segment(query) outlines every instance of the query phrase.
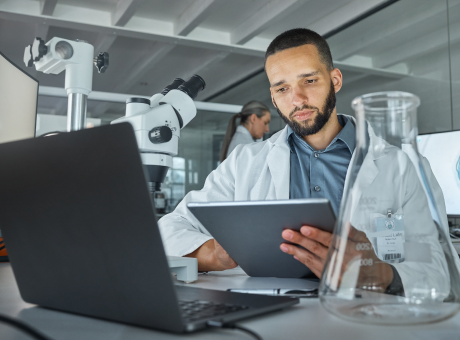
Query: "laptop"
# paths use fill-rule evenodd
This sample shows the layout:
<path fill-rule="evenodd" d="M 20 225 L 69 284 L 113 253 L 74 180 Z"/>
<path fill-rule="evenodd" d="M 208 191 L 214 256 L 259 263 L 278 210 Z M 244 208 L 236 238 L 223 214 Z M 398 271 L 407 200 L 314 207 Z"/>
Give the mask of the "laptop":
<path fill-rule="evenodd" d="M 212 322 L 230 323 L 238 320 L 291 306 L 299 302 L 296 298 L 233 293 L 175 285 L 168 266 L 133 129 L 128 122 L 51 136 L 0 144 L 0 226 L 10 258 L 12 268 L 22 297 L 26 302 L 57 310 L 140 326 L 174 332 L 190 332 L 205 328 Z"/>

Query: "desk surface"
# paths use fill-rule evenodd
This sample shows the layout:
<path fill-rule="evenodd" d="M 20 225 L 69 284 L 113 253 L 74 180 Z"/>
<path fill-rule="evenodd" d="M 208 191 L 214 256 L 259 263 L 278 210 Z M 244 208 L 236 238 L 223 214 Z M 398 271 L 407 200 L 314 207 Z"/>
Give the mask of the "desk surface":
<path fill-rule="evenodd" d="M 440 323 L 412 326 L 398 326 L 394 327 L 366 325 L 344 321 L 328 313 L 321 305 L 318 299 L 301 299 L 301 303 L 289 309 L 248 319 L 239 323 L 259 333 L 264 340 L 275 339 L 332 339 L 349 340 L 366 339 L 379 340 L 398 339 L 447 340 L 460 339 L 460 314 Z M 20 318 L 56 340 L 92 340 L 112 340 L 191 339 L 251 339 L 248 335 L 238 331 L 214 329 L 183 335 L 172 334 L 59 312 L 43 309 L 24 302 L 20 297 L 11 268 L 9 264 L 0 264 L 0 313 Z M 200 275 L 197 283 L 191 286 L 218 289 L 222 289 L 242 287 L 263 288 L 278 286 L 282 288 L 303 288 L 306 282 L 296 279 L 250 278 L 239 269 Z M 0 323 L 0 340 L 27 340 L 31 338 L 5 325 Z"/>

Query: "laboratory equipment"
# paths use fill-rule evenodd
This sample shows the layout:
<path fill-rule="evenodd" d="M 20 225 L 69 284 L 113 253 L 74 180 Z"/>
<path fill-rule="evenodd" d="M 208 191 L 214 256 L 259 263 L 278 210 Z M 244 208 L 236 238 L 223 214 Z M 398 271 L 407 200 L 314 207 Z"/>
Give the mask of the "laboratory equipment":
<path fill-rule="evenodd" d="M 420 154 L 428 159 L 434 174 L 442 189 L 445 201 L 447 214 L 452 217 L 456 217 L 460 216 L 460 131 L 447 132 L 419 135 L 417 138 L 417 144 Z"/>
<path fill-rule="evenodd" d="M 354 99 L 352 104 L 357 116 L 357 144 L 348 172 L 338 219 L 332 237 L 327 260 L 323 271 L 319 294 L 323 306 L 329 311 L 342 318 L 363 323 L 390 324 L 411 324 L 432 322 L 445 319 L 460 311 L 460 294 L 459 261 L 448 235 L 447 217 L 441 205 L 442 193 L 426 161 L 418 156 L 416 141 L 417 131 L 416 110 L 419 105 L 418 96 L 403 92 L 380 92 L 361 96 Z"/>
<path fill-rule="evenodd" d="M 155 208 L 156 208 L 158 214 L 165 214 L 166 206 L 166 198 L 165 193 L 160 191 L 161 192 L 155 192 L 154 197 Z"/>
<path fill-rule="evenodd" d="M 182 281 L 185 283 L 191 283 L 197 281 L 198 277 L 198 261 L 196 258 L 177 256 L 167 256 L 168 265 L 171 272 L 176 274 L 177 281 Z"/>
<path fill-rule="evenodd" d="M 67 131 L 79 130 L 86 127 L 87 97 L 92 90 L 93 62 L 99 73 L 104 73 L 109 65 L 109 56 L 107 52 L 102 52 L 93 58 L 94 51 L 94 47 L 85 41 L 81 40 L 75 40 L 75 41 L 54 37 L 46 44 L 41 38 L 37 37 L 32 44 L 26 47 L 24 53 L 24 62 L 27 67 L 31 67 L 35 66 L 36 70 L 48 74 L 58 74 L 65 70 L 66 71 L 65 82 L 65 86 L 68 96 L 67 127 Z"/>
<path fill-rule="evenodd" d="M 194 75 L 187 81 L 177 78 L 160 93 L 153 95 L 150 99 L 135 97 L 127 99 L 126 115 L 111 122 L 113 124 L 128 122 L 133 126 L 143 162 L 151 184 L 151 192 L 159 191 L 169 169 L 173 164 L 172 157 L 178 154 L 178 143 L 180 136 L 180 130 L 186 126 L 195 116 L 197 111 L 193 100 L 206 86 L 205 82 L 199 75 Z"/>
<path fill-rule="evenodd" d="M 31 138 L 35 136 L 36 118 L 38 91 L 38 81 L 22 70 L 4 55 L 0 51 L 0 143 L 8 142 L 21 139 Z"/>

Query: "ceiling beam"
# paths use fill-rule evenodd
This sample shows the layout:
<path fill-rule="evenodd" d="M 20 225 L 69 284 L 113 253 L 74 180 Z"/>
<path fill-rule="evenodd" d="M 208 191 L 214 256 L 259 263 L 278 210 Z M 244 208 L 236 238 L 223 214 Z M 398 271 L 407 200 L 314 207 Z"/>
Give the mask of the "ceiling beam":
<path fill-rule="evenodd" d="M 126 93 L 137 83 L 141 80 L 144 75 L 152 70 L 176 45 L 166 43 L 159 42 L 152 44 L 149 50 L 145 52 L 144 57 L 137 61 L 131 70 L 127 71 L 120 75 L 120 79 L 116 82 L 117 84 L 113 90 L 116 93 Z M 107 103 L 101 103 L 95 107 L 93 111 L 91 112 L 93 117 L 98 117 L 106 112 L 111 105 Z"/>
<path fill-rule="evenodd" d="M 271 0 L 258 10 L 246 20 L 238 25 L 236 29 L 231 34 L 231 44 L 243 44 L 250 40 L 260 33 L 276 20 L 280 20 L 297 9 L 307 1 L 302 0 Z"/>
<path fill-rule="evenodd" d="M 83 22 L 79 17 L 72 20 L 65 20 L 53 17 L 52 18 L 44 16 L 38 13 L 34 15 L 21 13 L 19 7 L 12 10 L 9 8 L 4 8 L 0 1 L 0 19 L 3 20 L 33 23 L 41 23 L 46 22 L 46 24 L 51 26 L 106 34 L 110 35 L 114 34 L 121 37 L 135 38 L 150 41 L 157 41 L 167 43 L 194 47 L 246 55 L 262 57 L 265 55 L 265 50 L 242 46 L 201 40 L 180 36 L 169 35 L 129 28 L 114 26 L 109 26 L 92 22 L 92 23 Z"/>
<path fill-rule="evenodd" d="M 145 56 L 136 62 L 132 69 L 128 72 L 121 74 L 122 78 L 114 88 L 113 92 L 126 92 L 140 80 L 143 76 L 154 68 L 175 46 L 174 44 L 165 43 L 161 42 L 153 43 L 152 46 L 149 50 L 145 52 Z M 128 75 L 126 78 L 126 73 Z"/>
<path fill-rule="evenodd" d="M 188 80 L 192 75 L 201 73 L 203 71 L 212 67 L 212 66 L 217 64 L 229 55 L 230 53 L 211 51 L 207 51 L 206 53 L 193 63 L 188 62 L 184 65 L 185 71 L 183 76 L 184 80 Z"/>
<path fill-rule="evenodd" d="M 315 22 L 308 25 L 308 28 L 318 33 L 319 34 L 323 35 L 347 23 L 356 18 L 362 14 L 373 9 L 377 6 L 389 0 L 353 0 L 350 1 L 340 8 L 320 18 Z"/>
<path fill-rule="evenodd" d="M 111 34 L 111 35 L 100 33 L 102 34 L 99 34 L 96 40 L 93 45 L 95 54 L 96 55 L 101 52 L 107 52 L 114 43 L 117 38 L 117 34 Z"/>
<path fill-rule="evenodd" d="M 52 16 L 54 12 L 57 2 L 57 0 L 42 0 L 40 5 L 41 15 L 50 16 Z"/>
<path fill-rule="evenodd" d="M 247 78 L 248 74 L 252 74 L 260 70 L 263 65 L 263 60 L 259 59 L 240 66 L 237 70 L 229 75 L 221 78 L 223 79 L 217 84 L 212 84 L 212 86 L 208 86 L 206 90 L 200 93 L 197 98 L 207 101 L 211 98 L 215 97 L 215 95 L 227 90 L 233 84 L 238 83 L 244 79 Z"/>
<path fill-rule="evenodd" d="M 117 26 L 125 26 L 126 24 L 132 17 L 145 0 L 119 0 L 116 7 L 114 12 L 112 15 L 112 25 Z"/>
<path fill-rule="evenodd" d="M 406 18 L 404 9 L 398 15 L 404 16 L 398 20 L 393 20 L 389 26 L 388 23 L 380 22 L 375 25 L 368 26 L 366 30 L 366 34 L 362 34 L 359 39 L 349 39 L 342 34 L 335 37 L 330 38 L 334 44 L 333 58 L 339 60 L 345 59 L 355 54 L 359 54 L 363 51 L 374 45 L 379 46 L 387 39 L 391 39 L 391 36 L 400 36 L 405 30 L 412 29 L 416 31 L 425 27 L 427 22 L 431 20 L 437 15 L 445 15 L 445 9 L 437 3 L 434 2 L 430 3 L 424 3 L 425 6 L 431 6 L 422 11 L 416 11 Z M 313 30 L 316 27 L 321 28 L 320 24 L 311 26 Z M 404 2 L 394 4 L 400 7 Z M 350 33 L 353 34 L 353 29 Z"/>
<path fill-rule="evenodd" d="M 48 41 L 47 39 L 49 28 L 48 24 L 38 23 L 36 24 L 35 37 L 39 37 L 43 39 L 43 40 L 47 42 Z"/>
<path fill-rule="evenodd" d="M 379 68 L 384 68 L 410 60 L 415 58 L 419 58 L 425 55 L 436 51 L 447 50 L 448 38 L 447 29 L 444 28 L 433 32 L 427 35 L 422 36 L 416 39 L 411 39 L 402 44 L 398 44 L 395 48 L 389 49 L 384 52 L 379 54 L 373 58 L 373 66 Z M 460 40 L 460 23 L 453 23 L 450 28 L 450 45 Z"/>
<path fill-rule="evenodd" d="M 408 74 L 394 71 L 367 67 L 363 67 L 349 64 L 341 62 L 334 61 L 334 67 L 338 68 L 338 69 L 352 72 L 361 73 L 367 75 L 371 75 L 383 77 L 393 79 L 400 79 L 404 78 L 408 76 Z"/>
<path fill-rule="evenodd" d="M 206 53 L 193 63 L 187 62 L 186 64 L 182 65 L 184 70 L 174 70 L 179 74 L 184 74 L 181 76 L 184 80 L 188 80 L 193 74 L 199 74 L 204 70 L 216 64 L 230 54 L 227 53 L 213 51 L 207 51 Z M 115 88 L 114 92 L 129 92 L 130 88 L 142 80 L 142 77 L 153 69 L 156 63 L 164 57 L 159 55 L 149 63 L 149 58 L 144 59 L 144 61 L 139 61 L 136 69 L 129 72 L 130 76 L 128 79 L 124 78 L 118 82 L 120 84 Z M 101 103 L 94 108 L 91 113 L 93 117 L 99 117 L 105 113 L 111 106 L 109 103 Z M 171 45 L 167 47 L 163 47 L 162 56 L 166 55 L 175 45 Z"/>
<path fill-rule="evenodd" d="M 224 2 L 221 0 L 193 0 L 190 5 L 177 19 L 174 24 L 174 34 L 181 36 L 186 36 L 195 28 L 207 17 L 209 13 Z"/>
<path fill-rule="evenodd" d="M 116 103 L 126 103 L 126 100 L 137 95 L 129 94 L 114 93 L 94 91 L 88 95 L 88 100 L 97 101 L 111 102 Z M 194 101 L 195 105 L 198 110 L 212 111 L 217 112 L 237 113 L 241 111 L 242 106 L 240 105 L 213 103 L 202 102 L 198 101 Z M 39 95 L 46 96 L 68 98 L 66 90 L 62 88 L 43 86 L 39 86 Z M 144 96 L 136 96 L 139 97 L 146 97 Z"/>

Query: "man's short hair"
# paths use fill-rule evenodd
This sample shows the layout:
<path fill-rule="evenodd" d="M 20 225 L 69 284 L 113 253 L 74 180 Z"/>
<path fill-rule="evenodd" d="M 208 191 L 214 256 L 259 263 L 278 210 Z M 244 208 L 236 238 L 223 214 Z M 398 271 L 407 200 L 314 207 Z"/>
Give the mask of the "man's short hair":
<path fill-rule="evenodd" d="M 334 68 L 331 54 L 329 46 L 325 39 L 317 33 L 311 30 L 304 28 L 296 28 L 284 32 L 276 37 L 270 44 L 266 52 L 264 66 L 265 66 L 268 57 L 278 52 L 291 48 L 297 47 L 308 44 L 314 45 L 317 48 L 321 62 L 326 65 L 327 69 L 331 70 Z"/>

